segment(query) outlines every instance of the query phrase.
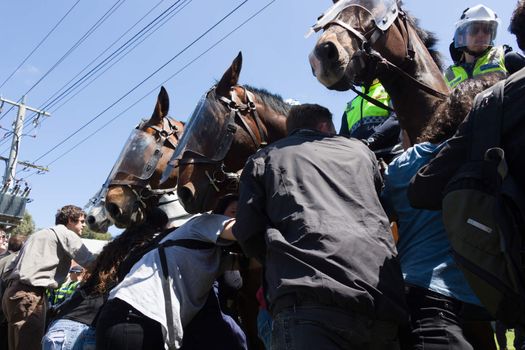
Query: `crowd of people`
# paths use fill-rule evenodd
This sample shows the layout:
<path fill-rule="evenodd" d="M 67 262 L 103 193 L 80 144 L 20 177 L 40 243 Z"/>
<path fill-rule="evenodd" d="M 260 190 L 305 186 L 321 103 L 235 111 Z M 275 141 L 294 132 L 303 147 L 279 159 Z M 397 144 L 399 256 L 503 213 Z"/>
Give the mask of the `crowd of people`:
<path fill-rule="evenodd" d="M 288 136 L 258 151 L 247 160 L 240 178 L 239 193 L 223 196 L 213 212 L 196 215 L 181 222 L 170 219 L 173 206 L 161 208 L 163 214 L 121 234 L 130 238 L 124 246 L 117 238 L 96 257 L 81 241 L 86 213 L 72 204 L 59 209 L 55 217 L 56 226 L 33 233 L 25 240 L 13 234 L 0 257 L 1 292 L 0 347 L 11 350 L 54 349 L 252 349 L 254 344 L 246 335 L 246 326 L 232 305 L 242 284 L 238 270 L 246 267 L 245 256 L 265 271 L 257 297 L 260 303 L 258 318 L 260 348 L 276 350 L 285 349 L 496 349 L 490 321 L 494 321 L 454 260 L 441 213 L 443 190 L 460 166 L 468 160 L 473 127 L 471 110 L 477 95 L 503 80 L 504 110 L 501 135 L 510 173 L 521 182 L 525 177 L 524 162 L 520 153 L 525 147 L 525 118 L 522 100 L 525 90 L 525 56 L 494 44 L 499 21 L 495 12 L 483 5 L 475 5 L 461 13 L 450 50 L 454 64 L 446 69 L 443 76 L 452 92 L 438 108 L 414 145 L 404 140 L 394 112 L 388 111 L 389 96 L 377 79 L 361 92 L 377 102 L 373 104 L 361 95 L 349 103 L 338 135 L 329 110 L 317 104 L 298 104 L 291 108 L 286 121 Z M 516 35 L 519 48 L 525 51 L 525 1 L 519 0 L 508 29 Z M 393 159 L 383 172 L 376 158 L 387 148 Z M 507 326 L 498 321 L 496 329 L 500 346 L 507 346 L 501 336 Z M 525 348 L 521 328 L 516 329 L 515 347 Z M 398 235 L 392 235 L 391 222 L 397 223 Z M 517 187 L 525 194 L 525 183 L 519 182 Z M 393 150 L 403 141 L 402 151 Z"/>

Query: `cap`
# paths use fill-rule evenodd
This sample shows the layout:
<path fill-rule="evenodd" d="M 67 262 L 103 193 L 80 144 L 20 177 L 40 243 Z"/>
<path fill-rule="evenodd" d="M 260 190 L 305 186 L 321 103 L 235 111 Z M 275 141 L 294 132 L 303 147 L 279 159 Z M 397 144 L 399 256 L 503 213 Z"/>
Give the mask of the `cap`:
<path fill-rule="evenodd" d="M 75 265 L 71 267 L 69 271 L 70 273 L 74 272 L 76 273 L 80 273 L 84 270 L 83 269 L 82 267 L 78 265 Z"/>

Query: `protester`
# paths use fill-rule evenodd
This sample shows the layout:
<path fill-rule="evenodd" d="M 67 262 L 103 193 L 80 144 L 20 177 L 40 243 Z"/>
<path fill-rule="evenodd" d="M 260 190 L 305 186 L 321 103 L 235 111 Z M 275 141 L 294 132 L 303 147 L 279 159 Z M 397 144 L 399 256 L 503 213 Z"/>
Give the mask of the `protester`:
<path fill-rule="evenodd" d="M 8 255 L 9 254 L 7 244 L 8 246 L 7 240 L 7 236 L 5 232 L 1 228 L 0 230 L 0 259 Z"/>
<path fill-rule="evenodd" d="M 0 259 L 0 296 L 3 295 L 4 291 L 7 286 L 7 281 L 4 280 L 4 273 L 6 269 L 10 264 L 16 257 L 22 246 L 25 240 L 25 236 L 19 235 L 14 235 L 9 238 L 6 255 Z M 0 306 L 0 350 L 4 350 L 8 349 L 8 328 L 7 321 L 4 314 Z"/>
<path fill-rule="evenodd" d="M 96 325 L 96 337 L 97 349 L 164 349 L 166 343 L 170 349 L 179 349 L 183 343 L 183 329 L 205 304 L 207 300 L 214 281 L 222 273 L 221 262 L 222 251 L 221 246 L 234 239 L 231 233 L 234 219 L 223 215 L 213 214 L 205 214 L 194 217 L 182 226 L 166 235 L 159 245 L 183 239 L 187 245 L 172 245 L 150 251 L 133 266 L 131 270 L 115 288 L 110 292 L 109 299 L 102 309 Z M 166 256 L 164 265 L 161 256 Z"/>
<path fill-rule="evenodd" d="M 57 211 L 55 218 L 56 226 L 38 231 L 30 236 L 22 248 L 19 254 L 12 264 L 13 268 L 8 278 L 9 282 L 2 300 L 2 305 L 8 324 L 9 349 L 38 349 L 44 332 L 47 305 L 45 293 L 46 288 L 57 289 L 66 278 L 73 258 L 81 265 L 85 265 L 92 261 L 94 257 L 83 243 L 80 237 L 85 226 L 85 215 L 81 208 L 71 205 L 67 205 Z M 18 310 L 32 310 L 32 312 L 22 312 Z"/>
<path fill-rule="evenodd" d="M 366 349 L 398 349 L 397 325 L 406 318 L 402 278 L 388 221 L 380 204 L 377 192 L 382 186 L 374 154 L 359 140 L 336 136 L 331 113 L 325 108 L 311 103 L 292 107 L 287 118 L 288 136 L 268 146 L 248 159 L 241 176 L 239 206 L 234 234 L 246 255 L 260 259 L 265 265 L 265 281 L 273 319 L 272 350 L 292 347 L 296 349 L 338 347 Z"/>
<path fill-rule="evenodd" d="M 407 150 L 390 164 L 385 173 L 385 186 L 382 197 L 390 217 L 397 222 L 399 229 L 399 239 L 397 246 L 402 272 L 405 280 L 411 327 L 410 334 L 407 344 L 409 349 L 440 349 L 444 346 L 448 349 L 474 349 L 464 331 L 465 322 L 463 312 L 467 309 L 473 309 L 480 303 L 452 258 L 450 244 L 446 235 L 440 212 L 414 209 L 410 206 L 407 196 L 407 189 L 411 179 L 420 167 L 428 162 L 442 147 L 445 140 L 451 137 L 470 110 L 475 96 L 498 81 L 500 75 L 486 74 L 478 78 L 470 79 L 460 83 L 438 110 L 422 133 L 417 144 Z"/>

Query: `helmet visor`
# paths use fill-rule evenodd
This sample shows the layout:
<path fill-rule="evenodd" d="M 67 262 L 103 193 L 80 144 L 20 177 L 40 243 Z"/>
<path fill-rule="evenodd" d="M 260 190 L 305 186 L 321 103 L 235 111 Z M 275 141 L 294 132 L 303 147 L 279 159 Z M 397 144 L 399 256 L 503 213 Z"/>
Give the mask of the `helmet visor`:
<path fill-rule="evenodd" d="M 454 38 L 454 43 L 456 48 L 467 48 L 474 51 L 483 50 L 490 46 L 494 46 L 494 41 L 496 37 L 498 22 L 492 20 L 490 21 L 471 21 L 459 26 L 456 30 Z"/>

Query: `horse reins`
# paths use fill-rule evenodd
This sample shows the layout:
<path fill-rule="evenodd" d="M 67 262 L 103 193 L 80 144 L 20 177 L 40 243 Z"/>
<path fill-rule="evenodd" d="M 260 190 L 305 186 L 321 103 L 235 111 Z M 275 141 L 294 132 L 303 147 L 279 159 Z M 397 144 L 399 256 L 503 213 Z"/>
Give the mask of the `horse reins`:
<path fill-rule="evenodd" d="M 230 149 L 233 137 L 237 129 L 236 120 L 240 120 L 240 125 L 249 135 L 257 150 L 265 147 L 268 143 L 266 134 L 263 128 L 261 119 L 257 111 L 255 103 L 252 97 L 253 94 L 244 87 L 245 86 L 237 86 L 243 89 L 247 102 L 239 104 L 233 100 L 233 97 L 228 98 L 224 96 L 218 96 L 217 99 L 228 108 L 229 112 L 227 122 L 226 135 L 223 136 L 223 143 L 218 148 Z M 209 164 L 218 166 L 219 168 L 211 174 L 206 170 L 205 174 L 208 179 L 210 184 L 217 193 L 220 190 L 217 184 L 227 181 L 232 185 L 231 190 L 236 190 L 238 185 L 240 175 L 235 172 L 230 172 L 226 171 L 224 161 L 227 151 L 222 159 L 214 160 L 202 155 L 196 154 L 198 158 L 181 159 L 177 162 L 180 164 Z M 245 119 L 244 115 L 251 116 L 257 128 L 261 141 L 258 140 L 254 132 Z M 222 175 L 222 178 L 218 178 L 218 175 Z"/>
<path fill-rule="evenodd" d="M 418 80 L 390 61 L 382 56 L 379 52 L 375 51 L 371 46 L 385 33 L 376 25 L 369 31 L 363 34 L 351 26 L 337 19 L 327 23 L 327 26 L 331 24 L 335 24 L 345 29 L 356 37 L 361 43 L 361 48 L 355 52 L 350 61 L 352 63 L 355 54 L 362 55 L 377 64 L 380 63 L 393 70 L 424 91 L 443 100 L 447 95 Z M 407 34 L 406 57 L 408 62 L 412 62 L 415 56 L 415 52 L 410 37 L 411 37 L 408 25 L 408 19 L 406 13 L 400 10 L 398 14 L 404 24 Z M 394 113 L 392 108 L 357 90 L 352 84 L 350 89 L 367 101 L 379 107 Z M 371 32 L 370 39 L 366 38 Z"/>
<path fill-rule="evenodd" d="M 135 196 L 139 205 L 145 208 L 146 204 L 144 200 L 153 196 L 161 196 L 165 194 L 176 192 L 176 187 L 161 189 L 153 189 L 147 182 L 149 178 L 141 181 L 121 180 L 111 180 L 108 185 L 117 185 L 126 186 Z M 156 125 L 147 126 L 155 131 L 155 135 L 157 140 L 156 147 L 154 154 L 161 154 L 162 147 L 167 143 L 174 149 L 176 148 L 180 137 L 179 132 L 180 131 L 176 124 L 169 117 L 163 118 L 163 126 L 162 128 Z M 145 122 L 143 122 L 135 128 L 140 130 L 143 127 Z M 140 192 L 135 189 L 135 185 L 141 187 Z M 170 140 L 172 135 L 174 136 L 177 141 Z M 156 166 L 156 164 L 149 164 L 146 166 L 151 167 Z M 157 162 L 160 157 L 159 155 Z"/>

